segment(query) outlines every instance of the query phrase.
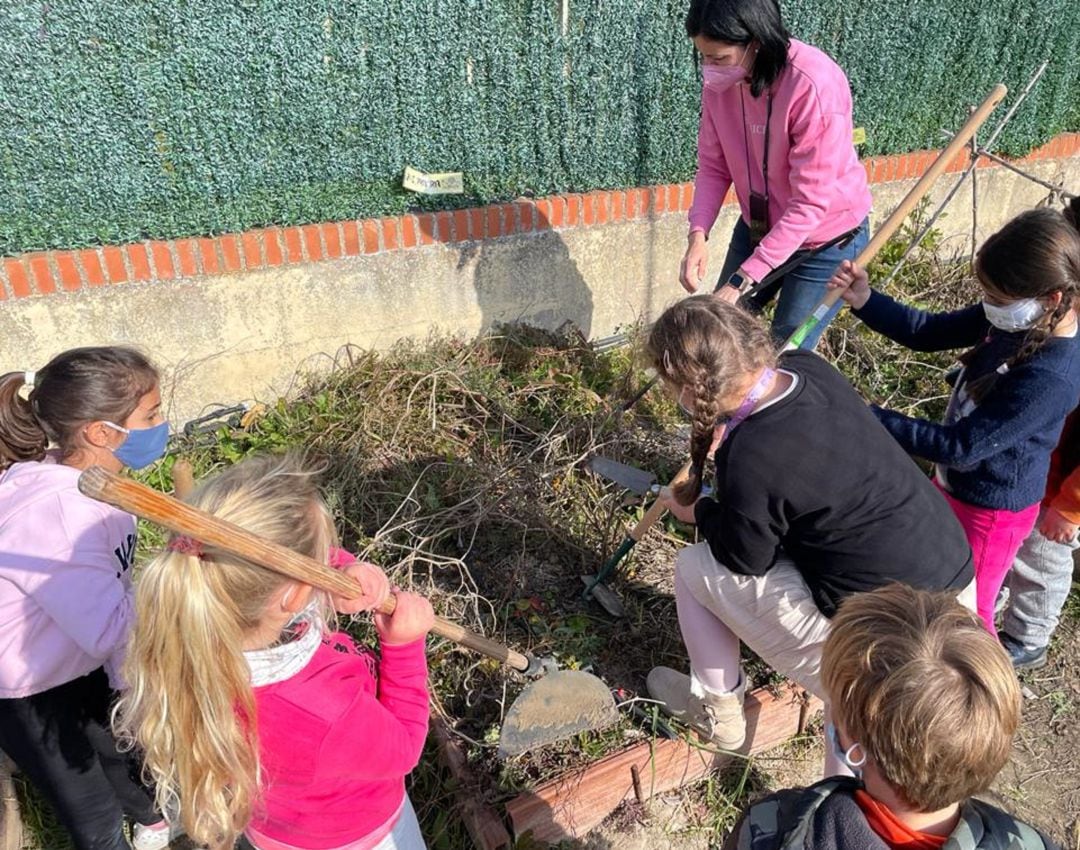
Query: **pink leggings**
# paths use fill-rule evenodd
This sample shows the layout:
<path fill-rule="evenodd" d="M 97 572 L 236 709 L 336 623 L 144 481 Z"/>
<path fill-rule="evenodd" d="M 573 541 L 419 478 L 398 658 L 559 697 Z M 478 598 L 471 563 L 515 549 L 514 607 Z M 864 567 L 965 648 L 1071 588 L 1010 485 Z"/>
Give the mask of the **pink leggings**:
<path fill-rule="evenodd" d="M 994 616 L 996 600 L 1005 578 L 1021 545 L 1033 529 L 1039 513 L 1039 503 L 1018 511 L 984 508 L 957 500 L 947 492 L 942 490 L 965 532 L 973 553 L 978 613 L 989 631 L 996 635 Z"/>

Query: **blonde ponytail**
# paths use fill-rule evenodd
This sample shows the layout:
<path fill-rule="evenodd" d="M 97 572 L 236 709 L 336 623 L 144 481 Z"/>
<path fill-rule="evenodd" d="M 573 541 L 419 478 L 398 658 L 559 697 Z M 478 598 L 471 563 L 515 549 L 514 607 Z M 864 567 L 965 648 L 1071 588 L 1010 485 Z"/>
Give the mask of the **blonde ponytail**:
<path fill-rule="evenodd" d="M 249 671 L 242 649 L 245 637 L 259 627 L 272 596 L 287 580 L 277 574 L 215 549 L 190 551 L 191 547 L 176 547 L 187 551 L 166 551 L 143 571 L 136 588 L 136 624 L 124 669 L 129 688 L 118 704 L 113 723 L 119 736 L 141 749 L 148 777 L 156 787 L 158 805 L 165 810 L 179 810 L 189 837 L 212 848 L 230 848 L 258 805 L 259 772 L 256 712 Z M 311 474 L 296 456 L 245 459 L 195 491 L 190 500 L 196 507 L 324 563 L 334 540 L 333 524 Z"/>

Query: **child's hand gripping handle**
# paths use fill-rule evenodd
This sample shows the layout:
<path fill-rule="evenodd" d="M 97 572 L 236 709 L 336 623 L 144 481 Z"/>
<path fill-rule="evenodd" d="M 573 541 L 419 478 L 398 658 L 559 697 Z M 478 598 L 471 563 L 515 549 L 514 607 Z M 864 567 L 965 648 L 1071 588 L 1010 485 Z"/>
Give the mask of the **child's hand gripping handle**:
<path fill-rule="evenodd" d="M 876 232 L 855 260 L 856 265 L 865 266 L 869 264 L 903 223 L 929 190 L 938 177 L 963 150 L 980 127 L 1008 92 L 1006 86 L 997 84 L 934 161 L 916 184 Z M 784 344 L 783 351 L 798 349 L 803 341 L 826 316 L 832 307 L 840 297 L 842 289 L 829 289 L 814 311 Z"/>
<path fill-rule="evenodd" d="M 90 467 L 79 476 L 79 489 L 83 494 L 154 522 L 178 534 L 184 535 L 338 596 L 352 598 L 360 594 L 360 586 L 356 580 L 345 574 L 282 546 L 267 541 L 238 526 L 220 519 L 133 480 L 124 478 L 98 467 Z M 447 639 L 488 656 L 522 672 L 535 670 L 536 664 L 531 658 L 436 616 L 432 631 Z M 396 599 L 389 597 L 378 610 L 393 613 Z"/>

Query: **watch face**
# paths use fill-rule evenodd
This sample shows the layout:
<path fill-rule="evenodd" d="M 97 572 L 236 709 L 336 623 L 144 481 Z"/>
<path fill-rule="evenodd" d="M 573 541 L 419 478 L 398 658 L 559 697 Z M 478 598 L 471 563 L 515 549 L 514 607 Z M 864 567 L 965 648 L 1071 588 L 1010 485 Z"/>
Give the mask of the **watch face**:
<path fill-rule="evenodd" d="M 738 289 L 741 289 L 745 283 L 745 279 L 740 273 L 734 273 L 728 280 L 728 285 Z"/>

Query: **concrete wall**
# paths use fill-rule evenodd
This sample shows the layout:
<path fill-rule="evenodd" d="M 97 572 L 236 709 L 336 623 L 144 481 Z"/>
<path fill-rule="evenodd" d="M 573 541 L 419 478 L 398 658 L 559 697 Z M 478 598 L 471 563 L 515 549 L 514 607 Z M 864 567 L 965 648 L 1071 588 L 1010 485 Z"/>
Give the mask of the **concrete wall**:
<path fill-rule="evenodd" d="M 474 335 L 500 322 L 522 320 L 554 329 L 569 319 L 594 339 L 641 318 L 651 319 L 683 293 L 676 277 L 685 242 L 685 213 L 680 211 L 621 221 L 451 244 L 438 243 L 395 251 L 230 274 L 97 287 L 6 300 L 0 304 L 0 372 L 40 368 L 55 352 L 78 345 L 121 343 L 140 345 L 167 371 L 165 393 L 171 418 L 178 423 L 199 413 L 207 404 L 274 398 L 291 390 L 296 372 L 328 368 L 337 349 L 346 344 L 383 349 L 403 337 L 422 337 L 432 332 Z M 1043 201 L 1048 191 L 999 167 L 978 170 L 979 238 L 984 238 L 1010 217 Z M 963 254 L 971 243 L 971 193 L 965 186 L 940 222 L 950 247 Z M 1025 163 L 1023 167 L 1050 181 L 1080 187 L 1080 156 Z M 717 275 L 738 208 L 726 205 L 711 238 L 710 279 Z M 874 184 L 874 221 L 883 220 L 915 180 Z M 940 199 L 957 176 L 951 173 L 940 179 L 931 200 Z"/>

